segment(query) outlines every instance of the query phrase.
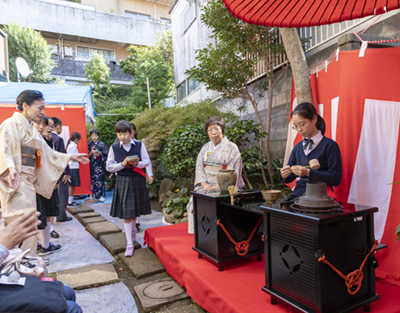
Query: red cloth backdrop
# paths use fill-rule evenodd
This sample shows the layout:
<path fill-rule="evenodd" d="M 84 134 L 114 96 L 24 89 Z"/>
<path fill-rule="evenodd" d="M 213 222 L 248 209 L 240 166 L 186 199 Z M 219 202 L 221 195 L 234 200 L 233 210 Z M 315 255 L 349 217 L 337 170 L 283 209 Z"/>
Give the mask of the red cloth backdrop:
<path fill-rule="evenodd" d="M 88 147 L 86 131 L 86 126 L 84 106 L 76 105 L 67 105 L 63 106 L 59 105 L 46 105 L 44 113 L 46 116 L 53 117 L 57 117 L 61 119 L 63 123 L 63 126 L 69 126 L 70 133 L 75 131 L 81 134 L 82 138 L 78 146 L 78 151 L 82 153 L 88 153 Z M 81 186 L 75 188 L 75 194 L 92 194 L 90 179 L 90 168 L 88 164 L 84 165 L 80 164 L 80 170 Z M 18 112 L 15 104 L 0 104 L 0 124 L 6 119 L 12 116 L 14 112 Z"/>
<path fill-rule="evenodd" d="M 340 146 L 343 164 L 342 183 L 334 190 L 339 201 L 364 205 L 376 206 L 380 209 L 375 215 L 375 237 L 389 247 L 377 252 L 377 257 L 380 265 L 376 271 L 377 277 L 388 283 L 400 285 L 400 242 L 396 242 L 395 230 L 400 221 L 400 184 L 391 185 L 392 182 L 400 182 L 400 146 L 398 142 L 400 119 L 400 48 L 388 48 L 386 49 L 367 49 L 364 57 L 359 57 L 359 51 L 352 51 L 340 52 L 337 57 L 325 68 L 311 76 L 314 100 L 320 114 L 325 120 L 327 127 L 325 135 L 335 140 Z M 293 145 L 302 140 L 300 135 L 293 133 L 290 120 L 287 148 L 285 162 Z M 292 92 L 291 111 L 298 104 Z"/>

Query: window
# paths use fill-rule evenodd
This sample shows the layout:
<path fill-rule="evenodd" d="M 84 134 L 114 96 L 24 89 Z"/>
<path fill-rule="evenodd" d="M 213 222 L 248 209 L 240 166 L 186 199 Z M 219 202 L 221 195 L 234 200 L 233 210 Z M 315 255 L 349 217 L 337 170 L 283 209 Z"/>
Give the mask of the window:
<path fill-rule="evenodd" d="M 97 52 L 98 54 L 102 54 L 105 60 L 115 60 L 115 51 L 113 50 L 99 48 L 80 46 L 76 46 L 76 56 L 84 59 L 88 59 L 93 56 L 93 52 Z"/>
<path fill-rule="evenodd" d="M 187 95 L 186 85 L 186 81 L 185 79 L 177 88 L 177 103 L 178 103 L 184 99 Z"/>
<path fill-rule="evenodd" d="M 200 86 L 200 83 L 197 81 L 191 78 L 188 78 L 188 88 L 189 86 L 188 94 L 190 94 Z"/>
<path fill-rule="evenodd" d="M 191 2 L 193 3 L 189 3 L 185 10 L 183 14 L 183 32 L 186 32 L 190 27 L 193 23 L 196 18 L 197 14 L 197 5 L 196 1 Z"/>
<path fill-rule="evenodd" d="M 165 24 L 171 24 L 171 20 L 166 18 L 159 18 L 160 23 Z"/>
<path fill-rule="evenodd" d="M 138 20 L 151 20 L 151 16 L 149 15 L 138 13 L 133 12 L 125 11 L 125 17 L 126 17 Z"/>

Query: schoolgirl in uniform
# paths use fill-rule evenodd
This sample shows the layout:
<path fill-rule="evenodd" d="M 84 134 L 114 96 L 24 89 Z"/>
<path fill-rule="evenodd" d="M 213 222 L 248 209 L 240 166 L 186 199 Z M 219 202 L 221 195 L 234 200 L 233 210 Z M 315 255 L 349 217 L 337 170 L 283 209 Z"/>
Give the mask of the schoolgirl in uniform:
<path fill-rule="evenodd" d="M 332 186 L 337 186 L 340 184 L 342 175 L 342 163 L 340 150 L 338 144 L 331 139 L 324 137 L 325 129 L 325 123 L 321 116 L 317 114 L 315 107 L 309 103 L 300 103 L 293 111 L 291 115 L 294 129 L 303 137 L 303 141 L 300 142 L 293 148 L 287 165 L 280 170 L 280 180 L 285 183 L 289 183 L 298 178 L 296 185 L 290 196 L 283 199 L 289 204 L 293 203 L 299 197 L 305 193 L 307 182 L 325 182 L 328 186 L 328 195 L 334 196 L 332 190 Z M 318 159 L 321 168 L 314 170 L 306 167 L 311 159 Z"/>
<path fill-rule="evenodd" d="M 51 218 L 59 214 L 58 201 L 58 195 L 55 188 L 50 199 L 48 199 L 36 193 L 36 200 L 37 210 L 41 212 L 40 219 L 42 223 L 37 227 L 40 231 L 40 245 L 38 242 L 38 255 L 43 256 L 50 254 L 54 252 L 60 251 L 61 247 L 62 246 L 54 244 L 50 242 L 51 230 L 52 232 Z M 52 148 L 52 141 L 47 139 L 50 134 L 51 134 L 51 130 L 49 122 L 51 119 L 46 116 L 42 116 L 39 122 L 34 122 L 35 127 L 49 146 Z"/>
<path fill-rule="evenodd" d="M 69 198 L 67 206 L 69 208 L 79 207 L 81 205 L 73 200 L 74 190 L 76 186 L 81 186 L 79 168 L 79 163 L 75 161 L 71 160 L 69 161 L 70 173 L 69 194 Z M 67 144 L 67 154 L 72 154 L 70 155 L 79 154 L 77 147 L 81 139 L 81 137 L 80 133 L 76 132 L 72 132 L 71 137 L 68 141 Z"/>
<path fill-rule="evenodd" d="M 150 164 L 150 160 L 146 149 L 143 143 L 131 138 L 132 130 L 131 125 L 126 121 L 119 121 L 115 126 L 115 130 L 117 134 L 119 141 L 111 146 L 109 152 L 106 166 L 107 171 L 117 173 L 114 194 L 110 214 L 113 217 L 124 219 L 124 226 L 127 243 L 125 256 L 132 256 L 134 249 L 133 243 L 136 239 L 137 230 L 136 227 L 136 218 L 142 215 L 151 214 L 150 204 L 146 184 L 145 174 L 142 170 Z M 128 156 L 138 156 L 137 161 L 131 161 Z"/>

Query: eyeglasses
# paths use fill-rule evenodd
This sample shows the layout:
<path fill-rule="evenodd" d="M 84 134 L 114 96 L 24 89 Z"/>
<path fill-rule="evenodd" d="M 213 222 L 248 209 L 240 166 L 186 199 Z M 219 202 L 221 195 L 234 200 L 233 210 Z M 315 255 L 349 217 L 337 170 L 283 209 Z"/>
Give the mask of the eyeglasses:
<path fill-rule="evenodd" d="M 299 129 L 303 129 L 303 128 L 309 121 L 308 119 L 307 121 L 299 123 L 298 125 L 294 125 L 293 124 L 292 129 L 297 131 Z"/>
<path fill-rule="evenodd" d="M 211 132 L 215 131 L 218 132 L 222 132 L 222 131 L 221 127 L 217 126 L 219 127 L 209 127 L 207 130 L 207 132 Z"/>

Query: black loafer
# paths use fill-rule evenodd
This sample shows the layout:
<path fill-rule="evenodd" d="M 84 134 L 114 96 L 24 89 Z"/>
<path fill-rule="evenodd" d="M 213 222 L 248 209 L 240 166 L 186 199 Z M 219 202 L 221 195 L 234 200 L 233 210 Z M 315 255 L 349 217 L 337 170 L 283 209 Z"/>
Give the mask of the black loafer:
<path fill-rule="evenodd" d="M 52 230 L 50 234 L 51 237 L 54 238 L 59 238 L 60 237 L 58 233 L 56 231 Z"/>
<path fill-rule="evenodd" d="M 74 218 L 70 217 L 65 217 L 67 218 L 63 220 L 59 220 L 56 222 L 67 222 L 72 220 Z"/>

